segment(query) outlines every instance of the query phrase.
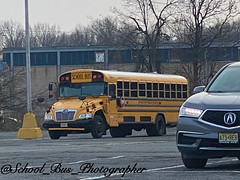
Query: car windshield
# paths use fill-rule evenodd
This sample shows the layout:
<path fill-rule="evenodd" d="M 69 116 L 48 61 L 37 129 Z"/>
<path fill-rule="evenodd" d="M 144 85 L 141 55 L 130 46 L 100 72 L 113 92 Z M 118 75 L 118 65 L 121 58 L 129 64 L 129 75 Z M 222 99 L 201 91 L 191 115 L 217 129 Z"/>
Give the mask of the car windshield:
<path fill-rule="evenodd" d="M 59 87 L 60 97 L 72 97 L 89 96 L 97 96 L 104 95 L 106 94 L 106 90 L 107 86 L 106 83 L 76 83 L 72 84 L 60 84 Z"/>
<path fill-rule="evenodd" d="M 236 67 L 233 67 L 229 66 L 221 72 L 211 85 L 208 90 L 208 92 L 240 92 L 240 68 L 235 66 Z"/>

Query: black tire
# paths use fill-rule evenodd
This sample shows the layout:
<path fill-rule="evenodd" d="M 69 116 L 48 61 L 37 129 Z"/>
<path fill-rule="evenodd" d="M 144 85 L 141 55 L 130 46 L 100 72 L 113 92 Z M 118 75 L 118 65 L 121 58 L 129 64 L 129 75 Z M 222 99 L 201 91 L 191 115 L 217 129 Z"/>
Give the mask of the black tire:
<path fill-rule="evenodd" d="M 103 118 L 101 117 L 103 116 L 98 115 L 97 114 L 94 118 L 91 131 L 91 134 L 93 138 L 101 138 L 103 134 L 104 136 L 106 133 L 106 124 Z"/>
<path fill-rule="evenodd" d="M 159 115 L 156 118 L 156 122 L 155 124 L 150 126 L 146 128 L 147 135 L 150 136 L 163 136 L 161 135 L 166 134 L 166 129 L 165 122 L 163 116 Z"/>
<path fill-rule="evenodd" d="M 119 127 L 116 127 L 108 129 L 110 130 L 110 135 L 114 138 L 121 137 L 125 137 L 126 135 L 125 131 L 121 128 Z"/>
<path fill-rule="evenodd" d="M 61 136 L 60 132 L 56 131 L 49 130 L 48 132 L 51 139 L 59 139 Z"/>
<path fill-rule="evenodd" d="M 182 159 L 183 163 L 184 164 L 186 168 L 197 168 L 195 169 L 200 168 L 204 168 L 206 164 L 208 159 L 206 158 L 202 159 L 186 158 L 185 159 L 184 155 L 182 155 Z"/>

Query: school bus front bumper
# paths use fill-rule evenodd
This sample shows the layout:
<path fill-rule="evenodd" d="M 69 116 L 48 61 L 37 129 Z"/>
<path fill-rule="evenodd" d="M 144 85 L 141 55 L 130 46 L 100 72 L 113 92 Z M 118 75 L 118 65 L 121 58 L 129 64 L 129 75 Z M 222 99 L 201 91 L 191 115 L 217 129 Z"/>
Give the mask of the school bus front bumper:
<path fill-rule="evenodd" d="M 86 132 L 90 132 L 93 123 L 93 119 L 86 119 L 82 120 L 78 120 L 66 122 L 67 121 L 62 122 L 58 122 L 50 120 L 44 122 L 42 126 L 44 129 L 51 130 L 74 130 Z"/>

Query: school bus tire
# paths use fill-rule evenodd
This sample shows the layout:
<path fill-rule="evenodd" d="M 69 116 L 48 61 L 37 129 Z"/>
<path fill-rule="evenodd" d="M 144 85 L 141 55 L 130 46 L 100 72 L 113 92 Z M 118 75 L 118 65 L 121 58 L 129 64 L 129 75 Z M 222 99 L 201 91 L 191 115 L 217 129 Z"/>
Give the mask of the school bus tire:
<path fill-rule="evenodd" d="M 124 137 L 128 134 L 124 132 L 122 128 L 118 127 L 113 127 L 109 129 L 110 133 L 110 134 L 113 138 Z"/>
<path fill-rule="evenodd" d="M 49 130 L 48 132 L 51 139 L 59 139 L 61 136 L 60 132 L 52 130 Z"/>
<path fill-rule="evenodd" d="M 150 126 L 146 128 L 147 135 L 150 136 L 163 136 L 161 135 L 166 134 L 166 128 L 164 119 L 162 115 L 157 115 L 156 119 L 156 123 L 155 124 Z"/>
<path fill-rule="evenodd" d="M 106 134 L 106 124 L 102 116 L 99 115 L 95 115 L 93 122 L 92 128 L 91 130 L 91 134 L 93 138 L 101 138 L 103 137 L 101 136 Z"/>

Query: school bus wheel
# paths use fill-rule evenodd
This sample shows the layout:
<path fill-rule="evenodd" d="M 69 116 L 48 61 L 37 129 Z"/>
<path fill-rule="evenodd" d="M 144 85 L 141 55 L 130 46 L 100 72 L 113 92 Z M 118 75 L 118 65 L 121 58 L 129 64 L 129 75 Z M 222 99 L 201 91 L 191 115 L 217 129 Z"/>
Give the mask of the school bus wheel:
<path fill-rule="evenodd" d="M 60 132 L 52 130 L 49 130 L 48 132 L 51 139 L 59 139 L 61 135 Z"/>
<path fill-rule="evenodd" d="M 112 127 L 108 130 L 110 130 L 110 135 L 114 138 L 121 137 L 125 137 L 127 135 L 131 135 L 131 130 L 125 129 L 121 127 Z"/>
<path fill-rule="evenodd" d="M 163 136 L 161 135 L 166 134 L 166 128 L 164 119 L 162 115 L 157 115 L 156 119 L 156 123 L 155 124 L 150 126 L 146 128 L 147 135 L 150 136 Z"/>
<path fill-rule="evenodd" d="M 106 125 L 105 121 L 102 116 L 98 115 L 95 115 L 92 126 L 91 133 L 93 138 L 101 138 L 103 134 L 104 136 L 106 133 Z"/>

